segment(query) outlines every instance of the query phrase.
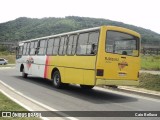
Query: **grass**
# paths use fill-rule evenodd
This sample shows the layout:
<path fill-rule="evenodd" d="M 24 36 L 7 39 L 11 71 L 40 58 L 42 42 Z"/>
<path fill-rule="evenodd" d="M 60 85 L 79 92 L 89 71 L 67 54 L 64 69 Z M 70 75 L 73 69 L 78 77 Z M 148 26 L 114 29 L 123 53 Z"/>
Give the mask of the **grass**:
<path fill-rule="evenodd" d="M 0 111 L 28 111 L 22 107 L 8 98 L 0 92 Z M 35 117 L 27 118 L 21 118 L 15 117 L 17 118 L 13 118 L 9 117 L 11 118 L 7 117 L 3 118 L 4 117 L 0 117 L 0 120 L 13 120 L 11 119 L 20 120 L 40 120 L 40 118 L 33 118 Z"/>
<path fill-rule="evenodd" d="M 27 110 L 23 108 L 11 100 L 1 93 L 0 94 L 0 110 L 3 111 L 25 111 Z"/>
<path fill-rule="evenodd" d="M 10 54 L 4 55 L 0 53 L 0 58 L 4 58 L 8 60 L 8 64 L 15 64 L 16 56 L 15 54 Z"/>
<path fill-rule="evenodd" d="M 160 70 L 160 56 L 142 56 L 141 59 L 141 68 L 145 70 Z"/>
<path fill-rule="evenodd" d="M 137 85 L 137 87 L 148 89 L 151 90 L 160 91 L 160 75 L 155 75 L 147 73 L 141 73 L 140 76 L 139 81 L 140 79 L 140 83 L 138 87 Z"/>

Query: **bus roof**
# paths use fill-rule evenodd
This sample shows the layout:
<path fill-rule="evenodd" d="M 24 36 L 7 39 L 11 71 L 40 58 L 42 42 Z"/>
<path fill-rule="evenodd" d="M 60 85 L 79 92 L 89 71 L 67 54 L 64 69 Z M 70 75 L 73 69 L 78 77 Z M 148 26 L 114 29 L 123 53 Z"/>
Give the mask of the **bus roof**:
<path fill-rule="evenodd" d="M 19 42 L 20 43 L 32 41 L 40 40 L 50 38 L 61 36 L 73 34 L 84 32 L 91 31 L 99 30 L 101 27 L 93 27 L 95 28 L 90 28 L 86 29 L 73 31 L 59 34 L 53 35 L 42 37 L 37 38 L 33 39 L 31 39 Z"/>
<path fill-rule="evenodd" d="M 125 28 L 117 26 L 105 25 L 102 26 L 91 28 L 79 30 L 68 32 L 58 34 L 54 35 L 47 36 L 43 37 L 36 38 L 23 41 L 21 41 L 18 43 L 22 45 L 24 42 L 27 42 L 39 40 L 51 38 L 56 37 L 67 35 L 80 33 L 85 32 L 98 30 L 102 27 L 115 28 L 115 27 L 119 29 L 123 29 L 131 32 L 134 33 L 134 34 L 139 36 L 140 37 L 139 33 L 136 32 L 132 30 Z"/>

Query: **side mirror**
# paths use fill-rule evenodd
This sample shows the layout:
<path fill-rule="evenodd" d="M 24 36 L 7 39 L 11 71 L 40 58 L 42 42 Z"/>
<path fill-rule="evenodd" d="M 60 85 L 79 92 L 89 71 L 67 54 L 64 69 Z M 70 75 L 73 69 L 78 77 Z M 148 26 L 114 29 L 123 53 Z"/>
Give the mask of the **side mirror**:
<path fill-rule="evenodd" d="M 19 48 L 20 47 L 16 47 L 16 52 Z"/>

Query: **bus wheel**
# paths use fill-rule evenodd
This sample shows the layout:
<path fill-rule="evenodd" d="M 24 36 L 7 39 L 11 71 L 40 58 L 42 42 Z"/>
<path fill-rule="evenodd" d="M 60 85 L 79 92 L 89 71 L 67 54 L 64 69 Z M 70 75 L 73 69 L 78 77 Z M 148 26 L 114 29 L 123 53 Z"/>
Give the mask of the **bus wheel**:
<path fill-rule="evenodd" d="M 52 80 L 54 87 L 59 88 L 62 86 L 61 79 L 61 77 L 59 71 L 55 71 L 53 74 L 52 78 L 53 82 Z"/>
<path fill-rule="evenodd" d="M 91 85 L 81 85 L 80 84 L 81 88 L 86 89 L 91 89 L 95 86 Z"/>
<path fill-rule="evenodd" d="M 28 74 L 26 74 L 24 68 L 23 68 L 22 72 L 22 76 L 23 78 L 27 78 Z"/>

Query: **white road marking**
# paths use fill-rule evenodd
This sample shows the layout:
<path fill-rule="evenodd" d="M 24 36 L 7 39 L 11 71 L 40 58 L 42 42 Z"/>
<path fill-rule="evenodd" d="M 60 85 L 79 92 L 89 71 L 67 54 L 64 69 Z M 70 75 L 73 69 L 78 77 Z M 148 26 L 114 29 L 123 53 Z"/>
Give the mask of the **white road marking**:
<path fill-rule="evenodd" d="M 25 98 L 33 102 L 34 103 L 35 103 L 40 106 L 42 106 L 42 107 L 47 109 L 51 111 L 59 111 L 55 109 L 50 107 L 35 100 L 26 96 L 22 93 L 18 91 L 17 91 L 13 88 L 8 85 L 0 80 L 1 85 L 2 84 L 11 90 Z M 14 98 L 10 96 L 2 90 L 0 89 L 1 92 L 14 101 L 18 104 L 30 111 L 33 111 L 31 108 L 25 105 Z M 80 120 L 74 117 L 64 117 L 69 119 L 72 120 Z M 45 118 L 41 118 L 44 120 L 49 120 L 47 118 L 43 119 Z M 66 116 L 63 112 L 62 115 L 65 115 Z"/>

